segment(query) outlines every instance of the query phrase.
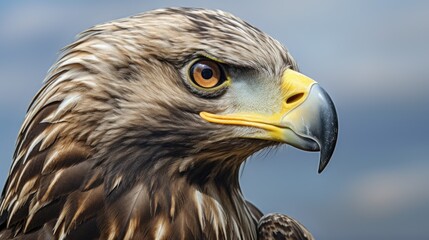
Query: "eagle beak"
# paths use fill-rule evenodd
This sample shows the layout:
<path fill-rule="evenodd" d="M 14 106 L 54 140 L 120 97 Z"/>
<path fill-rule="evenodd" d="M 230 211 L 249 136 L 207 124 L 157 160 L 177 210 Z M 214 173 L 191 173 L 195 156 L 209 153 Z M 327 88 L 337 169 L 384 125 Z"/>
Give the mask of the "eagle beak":
<path fill-rule="evenodd" d="M 286 104 L 290 103 L 294 105 L 293 101 L 297 101 L 295 108 L 294 106 L 281 118 L 280 125 L 288 128 L 283 131 L 284 140 L 289 144 L 303 150 L 312 151 L 321 151 L 318 173 L 321 173 L 327 165 L 334 151 L 338 133 L 338 124 L 337 115 L 334 104 L 326 91 L 315 82 L 307 85 L 306 90 L 301 87 L 296 88 L 295 81 L 302 83 L 312 81 L 311 79 L 297 72 L 287 70 L 284 76 L 285 83 L 292 86 L 288 92 L 288 98 L 286 98 Z M 299 97 L 306 99 L 293 99 Z"/>
<path fill-rule="evenodd" d="M 270 115 L 255 112 L 223 115 L 219 115 L 201 111 L 200 116 L 207 121 L 220 124 L 228 124 L 259 128 L 265 130 L 263 134 L 252 135 L 247 137 L 283 142 L 303 150 L 310 151 L 321 151 L 320 160 L 318 172 L 321 173 L 328 163 L 334 151 L 336 143 L 338 131 L 338 122 L 335 107 L 331 99 L 324 89 L 320 87 L 317 83 L 308 77 L 295 71 L 288 69 L 283 73 L 282 80 L 282 88 L 281 105 L 280 110 Z"/>

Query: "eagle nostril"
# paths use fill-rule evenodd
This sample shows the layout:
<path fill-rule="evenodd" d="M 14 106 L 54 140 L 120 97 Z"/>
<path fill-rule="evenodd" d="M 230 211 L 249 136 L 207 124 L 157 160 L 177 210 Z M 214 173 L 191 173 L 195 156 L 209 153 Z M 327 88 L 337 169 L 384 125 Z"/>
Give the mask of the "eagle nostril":
<path fill-rule="evenodd" d="M 301 99 L 304 95 L 304 93 L 296 93 L 298 94 L 294 94 L 286 99 L 286 103 L 289 104 L 291 104 Z"/>

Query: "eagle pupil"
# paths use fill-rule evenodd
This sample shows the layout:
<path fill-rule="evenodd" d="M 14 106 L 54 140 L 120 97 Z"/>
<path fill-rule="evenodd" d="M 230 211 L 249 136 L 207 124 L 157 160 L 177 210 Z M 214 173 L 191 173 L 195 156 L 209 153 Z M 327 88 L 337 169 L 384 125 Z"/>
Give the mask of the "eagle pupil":
<path fill-rule="evenodd" d="M 213 76 L 213 71 L 210 69 L 206 68 L 202 70 L 201 74 L 203 78 L 207 80 L 212 78 Z"/>

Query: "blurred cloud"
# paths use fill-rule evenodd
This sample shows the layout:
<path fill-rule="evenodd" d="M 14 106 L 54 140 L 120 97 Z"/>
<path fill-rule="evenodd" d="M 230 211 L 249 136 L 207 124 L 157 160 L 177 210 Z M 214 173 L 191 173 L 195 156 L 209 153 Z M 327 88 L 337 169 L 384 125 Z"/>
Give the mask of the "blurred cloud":
<path fill-rule="evenodd" d="M 381 171 L 375 171 L 362 175 L 352 183 L 347 193 L 347 197 L 349 201 L 350 206 L 356 215 L 378 218 L 390 217 L 409 210 L 417 206 L 429 203 L 429 181 L 427 181 L 429 174 L 429 164 L 419 164 L 408 166 L 407 165 Z"/>
<path fill-rule="evenodd" d="M 52 34 L 51 38 L 63 34 L 69 35 L 78 33 L 93 25 L 116 18 L 128 16 L 133 12 L 129 6 L 122 4 L 116 4 L 113 9 L 107 7 L 112 4 L 106 3 L 104 9 L 100 9 L 100 5 L 96 3 L 88 3 L 84 8 L 81 4 L 65 3 L 47 3 L 43 2 L 30 2 L 26 4 L 19 4 L 9 7 L 7 11 L 2 12 L 0 24 L 0 33 L 2 37 L 1 41 L 13 45 L 22 42 L 34 41 L 34 39 L 47 38 L 47 34 Z M 75 28 L 77 32 L 71 32 Z"/>
<path fill-rule="evenodd" d="M 51 30 L 61 26 L 61 19 L 67 19 L 67 16 L 63 16 L 63 9 L 51 5 L 37 4 L 23 4 L 23 5 L 12 7 L 7 11 L 2 14 L 0 25 L 2 36 L 2 41 L 6 43 L 16 44 L 16 41 L 27 41 L 42 36 Z M 52 20 L 56 18 L 56 22 Z"/>

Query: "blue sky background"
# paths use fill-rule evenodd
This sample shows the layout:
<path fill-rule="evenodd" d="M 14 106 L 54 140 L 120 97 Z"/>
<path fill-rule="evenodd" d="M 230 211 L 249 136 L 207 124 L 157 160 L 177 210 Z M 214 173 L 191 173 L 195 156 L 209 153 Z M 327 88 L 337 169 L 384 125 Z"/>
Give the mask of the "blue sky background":
<path fill-rule="evenodd" d="M 231 12 L 270 34 L 288 47 L 300 66 L 302 72 L 318 81 L 330 94 L 336 104 L 340 123 L 340 133 L 337 149 L 330 164 L 322 175 L 317 174 L 318 154 L 299 151 L 286 146 L 270 152 L 263 152 L 254 156 L 247 162 L 242 175 L 242 187 L 245 196 L 266 212 L 279 212 L 286 213 L 300 220 L 319 239 L 429 239 L 429 159 L 428 155 L 429 137 L 429 1 L 369 0 L 353 1 L 335 0 L 313 1 L 306 0 L 298 1 L 180 1 L 102 1 L 8 1 L 0 0 L 0 185 L 4 184 L 10 165 L 16 137 L 30 100 L 41 86 L 44 76 L 57 57 L 60 49 L 72 41 L 76 34 L 95 24 L 164 6 L 193 6 L 222 9 Z"/>

